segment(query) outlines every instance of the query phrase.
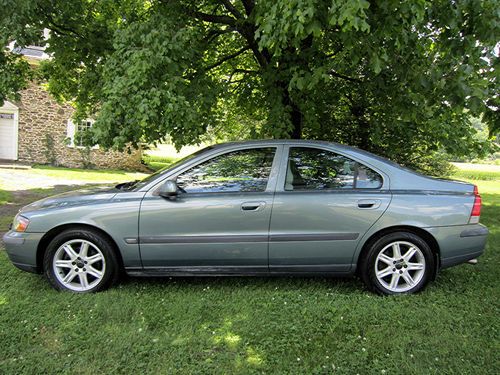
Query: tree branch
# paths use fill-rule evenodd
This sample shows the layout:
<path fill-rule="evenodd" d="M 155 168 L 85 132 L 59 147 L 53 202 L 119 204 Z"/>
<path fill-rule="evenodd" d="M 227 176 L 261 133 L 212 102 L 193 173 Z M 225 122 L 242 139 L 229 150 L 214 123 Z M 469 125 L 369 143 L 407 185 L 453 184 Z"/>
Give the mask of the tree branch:
<path fill-rule="evenodd" d="M 234 75 L 237 73 L 249 74 L 253 74 L 258 73 L 258 71 L 245 69 L 234 69 L 231 73 L 227 82 L 231 84 L 232 83 L 243 81 L 243 79 L 235 81 L 232 80 Z"/>
<path fill-rule="evenodd" d="M 191 16 L 199 20 L 216 24 L 221 24 L 231 26 L 241 35 L 246 39 L 250 48 L 253 52 L 260 66 L 263 67 L 267 66 L 271 59 L 269 52 L 266 49 L 260 50 L 258 44 L 255 39 L 255 26 L 247 22 L 240 22 L 242 21 L 227 15 L 210 14 L 191 9 L 186 9 L 186 12 Z M 254 0 L 245 1 L 245 7 L 246 11 L 251 11 L 253 8 Z M 234 7 L 231 3 L 230 5 Z"/>
<path fill-rule="evenodd" d="M 206 37 L 204 39 L 205 44 L 209 44 L 213 41 L 220 36 L 225 34 L 230 33 L 237 31 L 237 30 L 231 27 L 229 27 L 223 30 L 219 29 L 209 30 Z"/>
<path fill-rule="evenodd" d="M 82 39 L 83 39 L 82 35 L 80 33 L 73 29 L 65 25 L 61 25 L 56 23 L 53 17 L 50 13 L 50 12 L 43 8 L 41 9 L 47 20 L 47 24 L 46 26 L 48 29 L 61 35 L 70 36 L 70 34 L 72 34 Z"/>
<path fill-rule="evenodd" d="M 239 12 L 237 8 L 232 4 L 230 0 L 220 0 L 223 4 L 226 9 L 234 16 L 237 18 L 235 19 L 244 19 L 243 15 Z"/>
<path fill-rule="evenodd" d="M 329 73 L 334 76 L 342 79 L 347 80 L 351 82 L 361 83 L 361 80 L 360 80 L 356 78 L 350 77 L 334 71 L 332 69 Z"/>
<path fill-rule="evenodd" d="M 235 26 L 236 24 L 236 19 L 232 17 L 224 15 L 217 15 L 209 14 L 197 11 L 191 11 L 192 15 L 196 18 L 204 21 L 214 23 L 223 24 L 231 26 Z"/>
<path fill-rule="evenodd" d="M 243 5 L 245 9 L 247 16 L 250 16 L 253 10 L 255 5 L 255 1 L 253 0 L 242 0 Z"/>
<path fill-rule="evenodd" d="M 221 65 L 225 62 L 234 58 L 240 55 L 246 51 L 250 49 L 250 47 L 248 46 L 246 46 L 241 49 L 237 51 L 232 54 L 226 56 L 221 59 L 215 63 L 204 69 L 204 71 L 208 71 Z"/>
<path fill-rule="evenodd" d="M 240 73 L 255 74 L 260 72 L 258 70 L 244 69 L 234 69 L 232 73 L 233 74 L 238 73 Z"/>

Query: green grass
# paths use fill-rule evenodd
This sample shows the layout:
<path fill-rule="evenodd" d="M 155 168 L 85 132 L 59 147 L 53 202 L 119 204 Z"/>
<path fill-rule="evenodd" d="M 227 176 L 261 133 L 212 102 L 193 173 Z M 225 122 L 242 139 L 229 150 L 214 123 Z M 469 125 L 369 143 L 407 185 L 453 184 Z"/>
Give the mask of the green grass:
<path fill-rule="evenodd" d="M 4 205 L 11 201 L 12 199 L 12 195 L 10 192 L 2 190 L 0 190 L 0 205 Z"/>
<path fill-rule="evenodd" d="M 54 178 L 60 178 L 66 180 L 79 180 L 88 181 L 89 183 L 99 181 L 126 181 L 144 178 L 147 174 L 142 173 L 117 170 L 104 170 L 82 169 L 77 169 L 36 165 L 26 173 Z"/>
<path fill-rule="evenodd" d="M 326 278 L 208 278 L 128 279 L 109 291 L 93 295 L 74 295 L 53 291 L 42 277 L 17 271 L 9 262 L 4 251 L 0 253 L 0 373 L 11 374 L 53 373 L 82 374 L 107 373 L 223 374 L 244 373 L 293 374 L 439 374 L 500 374 L 499 349 L 500 290 L 498 285 L 500 257 L 500 180 L 476 180 L 483 197 L 484 204 L 481 221 L 490 228 L 487 250 L 477 266 L 463 265 L 446 270 L 424 292 L 417 295 L 385 298 L 368 293 L 358 279 L 339 280 Z"/>
<path fill-rule="evenodd" d="M 178 160 L 176 157 L 164 156 L 160 156 L 144 154 L 143 157 L 143 161 L 148 167 L 154 171 L 156 171 L 172 164 Z"/>
<path fill-rule="evenodd" d="M 470 170 L 465 169 L 461 170 L 457 170 L 452 177 L 459 179 L 470 180 L 495 181 L 500 180 L 500 172 L 494 171 L 484 171 Z"/>
<path fill-rule="evenodd" d="M 150 168 L 155 171 L 159 170 L 172 164 L 178 160 L 179 159 L 173 156 L 160 156 L 144 154 L 143 157 L 143 162 Z"/>

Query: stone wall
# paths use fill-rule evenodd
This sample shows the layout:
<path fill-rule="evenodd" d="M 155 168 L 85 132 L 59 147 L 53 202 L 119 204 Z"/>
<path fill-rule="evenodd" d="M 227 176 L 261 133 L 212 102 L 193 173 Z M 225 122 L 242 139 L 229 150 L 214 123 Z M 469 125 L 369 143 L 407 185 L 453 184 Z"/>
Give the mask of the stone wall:
<path fill-rule="evenodd" d="M 141 152 L 133 149 L 132 153 L 94 149 L 89 150 L 84 148 L 68 146 L 67 133 L 68 122 L 73 112 L 73 108 L 66 104 L 58 104 L 41 85 L 31 83 L 28 88 L 21 92 L 21 100 L 15 104 L 19 107 L 18 161 L 24 162 L 56 165 L 70 167 L 89 167 L 140 170 L 145 168 L 141 163 Z"/>

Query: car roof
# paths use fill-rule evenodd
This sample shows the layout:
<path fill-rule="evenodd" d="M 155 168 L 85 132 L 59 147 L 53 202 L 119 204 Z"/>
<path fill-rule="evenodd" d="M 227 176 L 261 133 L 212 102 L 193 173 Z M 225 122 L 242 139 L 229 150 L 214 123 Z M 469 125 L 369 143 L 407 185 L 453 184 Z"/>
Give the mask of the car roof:
<path fill-rule="evenodd" d="M 251 140 L 227 142 L 215 144 L 209 147 L 211 151 L 228 147 L 270 145 L 280 145 L 284 144 L 289 145 L 314 146 L 328 146 L 333 147 L 339 150 L 344 150 L 348 152 L 355 152 L 378 160 L 402 168 L 399 164 L 393 162 L 388 159 L 356 147 L 346 145 L 334 142 L 318 140 L 296 139 L 265 139 L 261 140 Z"/>
<path fill-rule="evenodd" d="M 261 140 L 255 140 L 237 141 L 220 143 L 212 145 L 211 148 L 212 150 L 221 148 L 237 146 L 266 145 L 272 144 L 277 145 L 286 144 L 295 145 L 304 145 L 333 146 L 337 148 L 343 148 L 347 150 L 351 150 L 362 151 L 354 147 L 348 146 L 338 143 L 318 140 L 296 139 L 265 139 Z"/>

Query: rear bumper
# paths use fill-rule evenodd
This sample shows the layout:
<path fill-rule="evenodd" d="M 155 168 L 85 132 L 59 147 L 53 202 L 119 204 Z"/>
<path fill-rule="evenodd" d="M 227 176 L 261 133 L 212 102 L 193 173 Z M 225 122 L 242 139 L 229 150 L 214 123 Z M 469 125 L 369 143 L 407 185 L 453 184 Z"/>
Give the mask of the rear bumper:
<path fill-rule="evenodd" d="M 9 258 L 14 265 L 18 268 L 25 271 L 35 273 L 39 273 L 40 271 L 37 264 L 37 249 L 40 241 L 44 234 L 42 233 L 24 233 L 9 231 L 3 237 L 3 241 Z"/>
<path fill-rule="evenodd" d="M 426 228 L 434 237 L 437 241 L 440 249 L 440 268 L 446 268 L 463 263 L 480 256 L 484 251 L 489 231 L 483 224 L 469 224 L 467 225 Z"/>

